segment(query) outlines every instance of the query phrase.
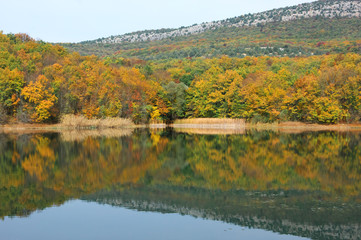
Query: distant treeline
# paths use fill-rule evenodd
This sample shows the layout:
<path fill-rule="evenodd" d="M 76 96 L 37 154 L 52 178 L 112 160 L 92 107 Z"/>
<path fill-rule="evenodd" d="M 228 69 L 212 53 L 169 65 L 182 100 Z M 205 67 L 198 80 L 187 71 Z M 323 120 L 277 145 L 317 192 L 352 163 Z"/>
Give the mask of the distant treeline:
<path fill-rule="evenodd" d="M 297 121 L 321 123 L 353 122 L 361 120 L 361 55 L 353 53 L 291 58 L 287 57 L 256 57 L 234 58 L 227 57 L 213 58 L 191 58 L 148 61 L 136 59 L 127 59 L 116 56 L 101 58 L 94 56 L 81 56 L 77 53 L 70 53 L 63 47 L 33 40 L 25 34 L 5 35 L 0 33 L 0 121 L 39 122 L 51 123 L 58 122 L 60 117 L 65 114 L 85 115 L 89 118 L 119 117 L 130 118 L 135 122 L 163 121 L 170 122 L 180 118 L 243 118 L 249 121 L 262 122 L 285 121 Z"/>

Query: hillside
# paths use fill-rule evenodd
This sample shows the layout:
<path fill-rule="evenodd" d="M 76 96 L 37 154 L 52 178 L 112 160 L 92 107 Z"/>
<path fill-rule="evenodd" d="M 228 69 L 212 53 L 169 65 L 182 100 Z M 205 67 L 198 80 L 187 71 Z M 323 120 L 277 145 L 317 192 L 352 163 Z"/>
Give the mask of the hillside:
<path fill-rule="evenodd" d="M 193 35 L 201 33 L 210 30 L 227 27 L 243 27 L 258 26 L 275 22 L 286 22 L 288 21 L 319 17 L 326 18 L 336 18 L 345 17 L 349 18 L 356 17 L 361 17 L 361 1 L 335 1 L 319 1 L 297 5 L 295 6 L 277 9 L 254 14 L 249 14 L 223 20 L 203 23 L 176 29 L 166 29 L 143 31 L 105 38 L 99 39 L 92 41 L 86 41 L 81 43 L 113 43 L 132 42 L 155 41 L 175 37 Z"/>
<path fill-rule="evenodd" d="M 361 118 L 361 55 L 353 53 L 292 58 L 263 56 L 259 57 L 231 58 L 227 57 L 218 58 L 168 59 L 156 61 L 146 61 L 113 56 L 102 59 L 94 56 L 81 57 L 78 53 L 69 53 L 63 47 L 33 40 L 25 34 L 9 35 L 0 34 L 0 122 L 58 122 L 61 116 L 65 114 L 85 115 L 89 118 L 98 118 L 115 117 L 130 118 L 136 123 L 154 121 L 170 122 L 180 118 L 241 118 L 253 122 L 295 121 L 318 123 L 360 122 Z"/>
<path fill-rule="evenodd" d="M 236 57 L 270 55 L 271 56 L 306 56 L 333 53 L 360 52 L 361 26 L 361 1 L 318 1 L 254 14 L 249 14 L 223 20 L 193 25 L 188 27 L 182 27 L 178 29 L 163 29 L 142 31 L 73 44 L 64 44 L 64 46 L 72 50 L 77 51 L 84 55 L 95 54 L 101 56 L 117 53 L 121 57 L 135 57 L 148 60 L 153 59 L 194 57 L 218 57 L 224 55 Z"/>

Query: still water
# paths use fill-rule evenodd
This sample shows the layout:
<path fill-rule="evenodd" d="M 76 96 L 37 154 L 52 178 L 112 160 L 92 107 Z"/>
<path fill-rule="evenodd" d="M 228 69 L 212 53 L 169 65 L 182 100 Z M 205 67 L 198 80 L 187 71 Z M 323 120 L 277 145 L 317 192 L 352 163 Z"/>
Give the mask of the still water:
<path fill-rule="evenodd" d="M 271 131 L 249 131 L 241 133 L 190 132 L 171 129 L 154 130 L 150 129 L 119 130 L 48 133 L 0 133 L 0 223 L 0 239 L 225 239 L 361 239 L 361 133 L 320 132 L 286 133 Z"/>

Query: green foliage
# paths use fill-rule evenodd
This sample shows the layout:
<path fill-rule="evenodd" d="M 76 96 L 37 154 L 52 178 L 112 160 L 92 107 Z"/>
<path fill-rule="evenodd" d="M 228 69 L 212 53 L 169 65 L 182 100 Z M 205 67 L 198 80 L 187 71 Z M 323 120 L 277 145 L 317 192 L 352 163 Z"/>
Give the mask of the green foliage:
<path fill-rule="evenodd" d="M 0 67 L 0 102 L 6 109 L 9 114 L 12 114 L 16 108 L 20 100 L 20 94 L 23 87 L 25 83 L 23 73 L 16 69 L 12 70 L 8 68 L 2 69 Z"/>
<path fill-rule="evenodd" d="M 300 19 L 287 22 L 281 22 L 277 21 L 260 26 L 244 27 L 224 27 L 208 30 L 200 34 L 183 36 L 165 39 L 157 41 L 131 42 L 127 42 L 107 44 L 95 43 L 91 41 L 75 44 L 62 44 L 68 49 L 79 52 L 83 55 L 87 55 L 94 54 L 100 56 L 107 56 L 115 54 L 124 58 L 138 58 L 148 60 L 155 60 L 175 58 L 177 59 L 186 58 L 207 57 L 205 58 L 220 57 L 226 55 L 230 57 L 259 56 L 265 55 L 282 57 L 286 55 L 291 57 L 302 56 L 321 55 L 327 53 L 345 53 L 350 52 L 361 53 L 361 24 L 359 18 L 337 18 L 331 19 L 318 17 L 320 18 Z"/>
<path fill-rule="evenodd" d="M 166 121 L 171 122 L 178 118 L 182 118 L 185 116 L 186 106 L 186 102 L 185 98 L 186 94 L 186 90 L 189 88 L 186 85 L 182 83 L 177 83 L 171 82 L 169 83 L 163 87 L 164 89 L 164 100 L 166 103 L 168 110 L 169 110 L 166 116 Z"/>
<path fill-rule="evenodd" d="M 5 111 L 3 106 L 2 105 L 1 103 L 0 105 L 0 124 L 3 124 L 7 122 L 7 119 L 8 117 Z"/>

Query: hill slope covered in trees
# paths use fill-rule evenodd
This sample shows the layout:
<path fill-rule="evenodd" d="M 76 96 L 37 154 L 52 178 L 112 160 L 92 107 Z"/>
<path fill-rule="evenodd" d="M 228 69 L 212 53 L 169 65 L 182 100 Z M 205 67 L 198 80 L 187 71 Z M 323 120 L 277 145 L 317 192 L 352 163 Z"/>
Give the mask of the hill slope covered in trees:
<path fill-rule="evenodd" d="M 274 56 L 306 56 L 350 52 L 361 53 L 361 23 L 360 19 L 361 13 L 361 1 L 337 1 L 329 0 L 302 4 L 290 7 L 282 8 L 254 14 L 249 14 L 224 20 L 192 25 L 188 27 L 182 27 L 178 29 L 164 29 L 143 31 L 78 43 L 63 44 L 67 48 L 85 55 L 94 54 L 100 56 L 116 54 L 122 57 L 134 57 L 147 60 L 156 59 L 195 57 L 219 57 L 225 55 L 232 57 L 259 56 L 265 55 Z"/>
<path fill-rule="evenodd" d="M 323 123 L 349 122 L 360 121 L 361 115 L 361 55 L 353 53 L 294 58 L 265 56 L 259 57 L 231 58 L 227 57 L 207 59 L 201 58 L 177 60 L 147 61 L 115 57 L 99 58 L 95 56 L 83 57 L 76 53 L 70 53 L 63 47 L 35 41 L 25 34 L 10 35 L 0 34 L 0 113 L 1 121 L 15 120 L 25 122 L 57 122 L 62 114 L 81 114 L 90 118 L 121 117 L 130 118 L 137 123 L 151 120 L 171 122 L 179 118 L 243 118 L 249 121 L 258 121 L 267 122 L 292 120 L 297 121 Z"/>
<path fill-rule="evenodd" d="M 183 27 L 176 29 L 166 29 L 142 31 L 117 36 L 113 36 L 92 41 L 84 41 L 91 43 L 111 43 L 134 42 L 155 41 L 174 37 L 194 35 L 210 30 L 228 27 L 242 27 L 261 26 L 268 23 L 279 22 L 284 22 L 303 19 L 314 18 L 327 18 L 331 19 L 336 18 L 346 18 L 361 17 L 361 2 L 356 0 L 340 1 L 329 0 L 327 1 L 317 1 L 310 3 L 306 3 L 294 6 L 271 10 L 259 13 L 244 15 L 219 21 L 208 22 L 200 24 L 195 24 L 188 27 Z"/>

